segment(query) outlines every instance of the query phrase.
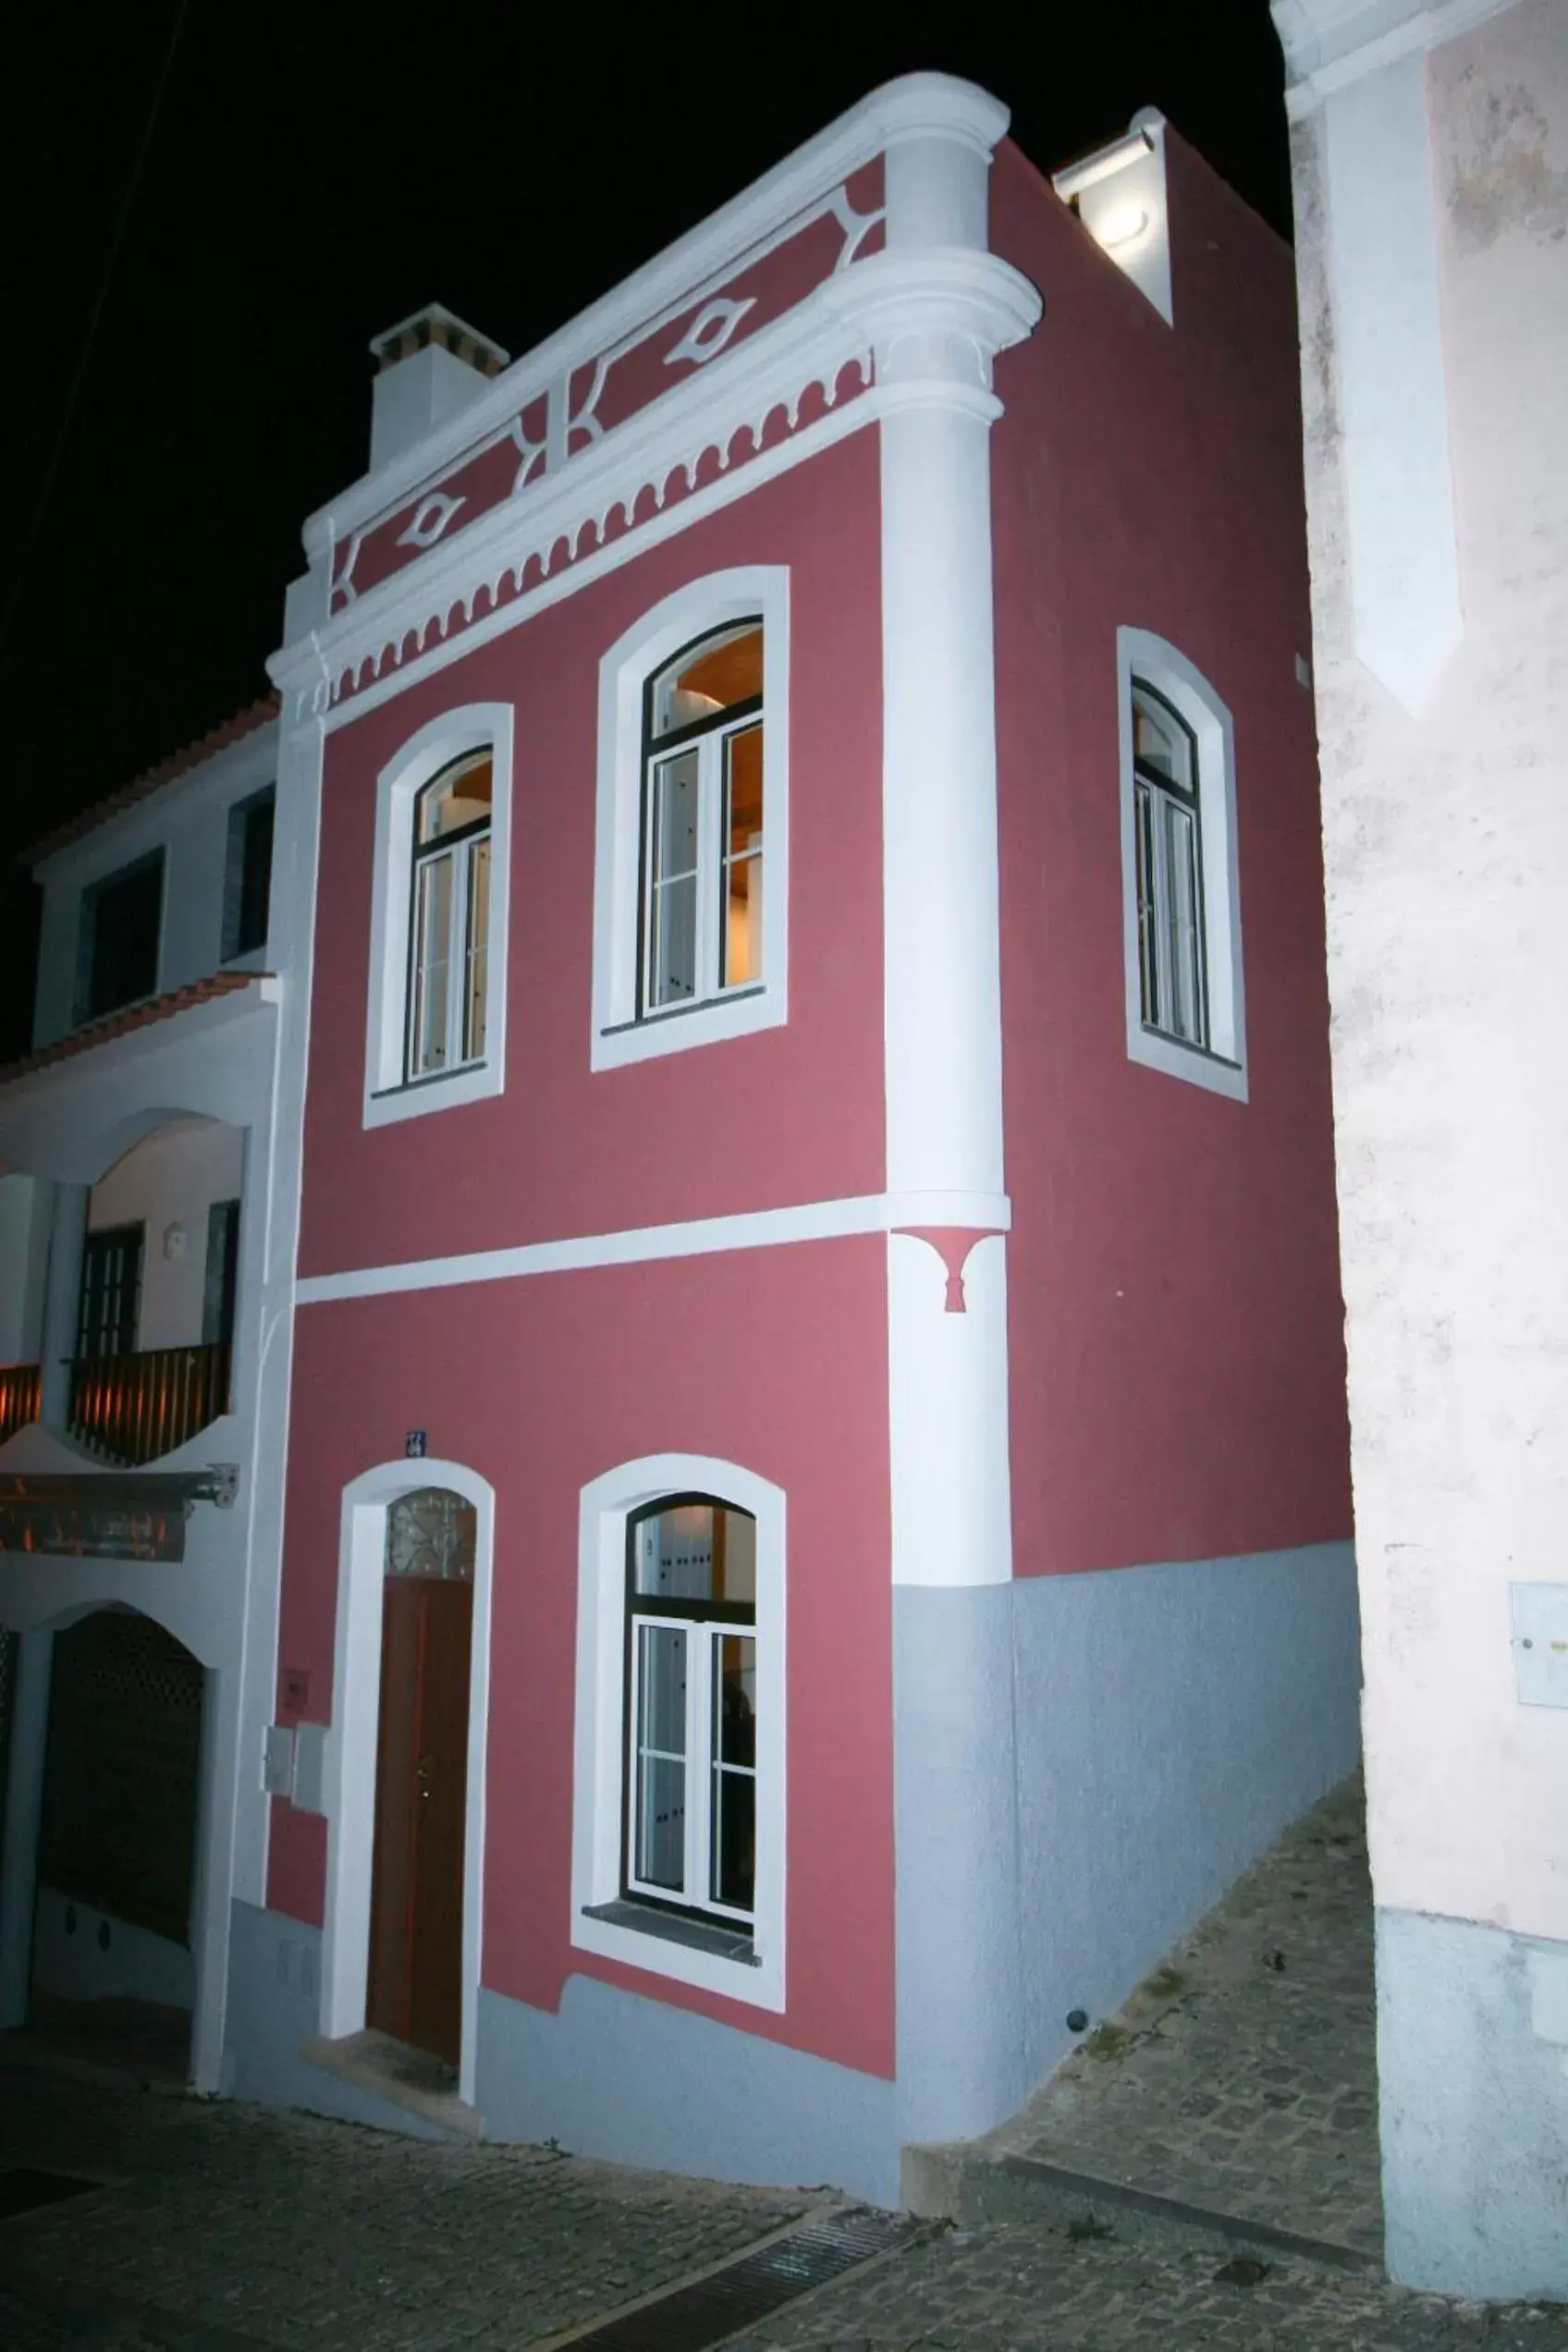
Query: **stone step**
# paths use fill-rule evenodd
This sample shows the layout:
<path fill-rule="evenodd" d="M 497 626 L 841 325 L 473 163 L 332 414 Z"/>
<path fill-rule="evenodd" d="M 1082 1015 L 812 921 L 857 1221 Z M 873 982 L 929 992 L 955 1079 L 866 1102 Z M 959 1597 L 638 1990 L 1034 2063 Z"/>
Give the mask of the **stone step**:
<path fill-rule="evenodd" d="M 946 2218 L 961 2225 L 1035 2220 L 1080 2237 L 1109 2236 L 1171 2246 L 1190 2246 L 1262 2260 L 1293 2259 L 1341 2271 L 1381 2274 L 1381 2260 L 1367 2251 L 1067 2169 L 1033 2156 L 982 2156 L 962 2145 L 905 2148 L 900 2189 L 906 2209 L 924 2218 Z"/>

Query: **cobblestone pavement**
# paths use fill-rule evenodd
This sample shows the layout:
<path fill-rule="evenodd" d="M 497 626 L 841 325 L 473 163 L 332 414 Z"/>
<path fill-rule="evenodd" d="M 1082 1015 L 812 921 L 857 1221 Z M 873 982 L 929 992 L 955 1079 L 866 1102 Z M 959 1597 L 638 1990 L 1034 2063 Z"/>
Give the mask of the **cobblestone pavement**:
<path fill-rule="evenodd" d="M 1114 2236 L 1075 2240 L 1065 2231 L 1032 2223 L 945 2232 L 814 2295 L 731 2343 L 729 2352 L 1568 2352 L 1568 2310 L 1537 2307 L 1482 2308 L 1405 2293 L 1372 2275 L 1346 2276 L 1293 2261 L 1256 2265 L 1213 2254 L 1121 2243 Z"/>
<path fill-rule="evenodd" d="M 1103 2023 L 989 2147 L 1382 2256 L 1377 2119 L 1371 1898 L 1359 1782 L 1343 1784 L 1285 1835 L 1174 1951 L 1116 2018 Z"/>
<path fill-rule="evenodd" d="M 63 2344 L 319 2346 L 371 2351 L 530 2346 L 737 2252 L 793 2218 L 812 2200 L 804 2195 L 739 2188 L 590 2163 L 548 2150 L 438 2145 L 257 2107 L 91 2086 L 17 2065 L 0 2069 L 0 2167 L 31 2165 L 108 2181 L 108 2190 L 0 2223 L 0 2346 L 12 2352 Z M 72 2307 L 52 2324 L 45 2313 L 54 2302 Z"/>

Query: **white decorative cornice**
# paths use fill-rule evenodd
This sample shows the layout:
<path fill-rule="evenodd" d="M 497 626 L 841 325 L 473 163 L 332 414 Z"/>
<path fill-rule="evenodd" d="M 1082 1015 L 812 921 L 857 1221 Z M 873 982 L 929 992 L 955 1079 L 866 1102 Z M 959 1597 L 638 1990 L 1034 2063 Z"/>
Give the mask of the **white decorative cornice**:
<path fill-rule="evenodd" d="M 1008 129 L 1008 109 L 978 86 L 947 75 L 916 72 L 879 88 L 544 343 L 498 375 L 459 415 L 373 475 L 368 475 L 306 521 L 303 543 L 312 564 L 374 519 L 391 512 L 486 440 L 509 434 L 513 419 L 558 380 L 667 312 L 717 290 L 737 267 L 803 226 L 803 216 L 830 199 L 847 178 L 890 146 L 917 138 L 945 137 L 986 155 Z"/>
<path fill-rule="evenodd" d="M 1313 112 L 1336 92 L 1405 56 L 1438 47 L 1513 5 L 1519 0 L 1270 0 L 1271 11 L 1288 66 L 1287 111 L 1296 120 Z"/>

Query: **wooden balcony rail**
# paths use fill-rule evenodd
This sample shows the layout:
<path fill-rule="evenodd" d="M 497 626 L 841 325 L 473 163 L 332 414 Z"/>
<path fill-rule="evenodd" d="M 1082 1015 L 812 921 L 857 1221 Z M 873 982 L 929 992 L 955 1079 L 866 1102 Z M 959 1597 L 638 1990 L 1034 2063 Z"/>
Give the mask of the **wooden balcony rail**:
<path fill-rule="evenodd" d="M 227 1341 L 199 1345 L 72 1360 L 70 1366 L 68 1425 L 72 1435 L 120 1464 L 133 1467 L 161 1458 L 228 1411 L 231 1351 Z"/>
<path fill-rule="evenodd" d="M 14 1365 L 0 1367 L 0 1444 L 18 1430 L 39 1418 L 41 1393 L 41 1367 L 37 1365 Z"/>

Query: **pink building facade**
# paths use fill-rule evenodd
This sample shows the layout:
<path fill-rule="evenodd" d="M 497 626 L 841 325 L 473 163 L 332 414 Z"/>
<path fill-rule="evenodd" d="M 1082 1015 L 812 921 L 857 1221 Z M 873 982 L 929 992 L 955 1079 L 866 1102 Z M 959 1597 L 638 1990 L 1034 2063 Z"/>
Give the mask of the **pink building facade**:
<path fill-rule="evenodd" d="M 1273 1835 L 1354 1762 L 1357 1679 L 1292 276 L 1288 251 L 1155 116 L 1052 185 L 1005 138 L 1005 109 L 969 84 L 916 75 L 881 90 L 536 352 L 515 363 L 439 312 L 384 338 L 370 474 L 311 523 L 283 652 L 279 806 L 293 862 L 273 1255 L 296 1271 L 264 1903 L 235 1903 L 227 2034 L 233 2089 L 418 2129 L 468 2129 L 737 2178 L 824 2180 L 896 2202 L 901 2149 L 997 2124 L 1142 1974 Z"/>

